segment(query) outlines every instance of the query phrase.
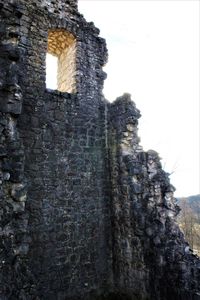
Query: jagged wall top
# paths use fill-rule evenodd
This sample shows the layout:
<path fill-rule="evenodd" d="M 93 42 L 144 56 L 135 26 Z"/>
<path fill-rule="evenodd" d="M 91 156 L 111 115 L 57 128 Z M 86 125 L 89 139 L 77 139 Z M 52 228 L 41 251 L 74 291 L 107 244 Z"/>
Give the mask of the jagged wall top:
<path fill-rule="evenodd" d="M 200 260 L 191 254 L 188 246 L 173 219 L 177 211 L 172 193 L 173 189 L 169 182 L 167 174 L 162 171 L 158 156 L 154 151 L 144 152 L 140 146 L 137 134 L 137 124 L 140 114 L 128 94 L 118 98 L 112 105 L 103 100 L 102 90 L 105 77 L 102 67 L 107 60 L 107 51 L 105 41 L 97 36 L 99 32 L 93 23 L 87 23 L 77 10 L 77 1 L 29 0 L 0 0 L 0 179 L 0 295 L 0 299 L 77 300 L 117 299 L 180 300 L 200 300 Z M 76 38 L 76 74 L 77 92 L 73 94 L 46 89 L 45 82 L 45 60 L 48 43 L 48 34 L 51 29 L 66 30 Z"/>
<path fill-rule="evenodd" d="M 50 0 L 44 0 L 40 1 L 35 1 L 38 2 L 40 6 L 45 7 L 50 12 L 59 13 L 62 18 L 64 14 L 70 11 L 75 10 L 77 11 L 78 7 L 78 0 L 56 0 L 58 1 Z"/>

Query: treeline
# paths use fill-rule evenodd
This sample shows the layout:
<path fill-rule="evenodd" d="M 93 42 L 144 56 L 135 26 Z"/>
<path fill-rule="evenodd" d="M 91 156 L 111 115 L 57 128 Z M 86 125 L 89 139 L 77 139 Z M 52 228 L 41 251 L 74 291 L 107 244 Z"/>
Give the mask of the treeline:
<path fill-rule="evenodd" d="M 197 196 L 192 196 L 185 198 L 179 198 L 178 201 L 178 205 L 180 206 L 181 210 L 177 220 L 181 229 L 184 232 L 186 240 L 188 241 L 190 246 L 193 250 L 194 254 L 198 254 L 200 257 L 200 195 L 195 195 Z"/>

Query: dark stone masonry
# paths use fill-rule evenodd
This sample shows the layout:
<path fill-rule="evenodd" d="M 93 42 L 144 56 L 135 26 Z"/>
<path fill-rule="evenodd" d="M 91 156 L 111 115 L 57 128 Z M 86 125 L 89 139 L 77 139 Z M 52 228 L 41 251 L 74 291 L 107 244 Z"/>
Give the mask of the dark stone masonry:
<path fill-rule="evenodd" d="M 200 300 L 200 260 L 193 253 L 175 221 L 179 209 L 173 196 L 174 188 L 170 183 L 168 175 L 162 169 L 158 154 L 152 150 L 144 152 L 139 143 L 137 128 L 140 113 L 131 100 L 129 93 L 124 95 L 111 104 L 104 97 L 102 93 L 103 83 L 107 75 L 101 70 L 107 61 L 107 52 L 105 40 L 99 37 L 99 30 L 91 23 L 87 23 L 82 15 L 78 12 L 76 0 L 0 0 L 0 196 L 0 300 L 126 300 Z M 49 49 L 58 60 L 59 65 L 58 74 L 58 90 L 46 89 L 46 55 Z"/>

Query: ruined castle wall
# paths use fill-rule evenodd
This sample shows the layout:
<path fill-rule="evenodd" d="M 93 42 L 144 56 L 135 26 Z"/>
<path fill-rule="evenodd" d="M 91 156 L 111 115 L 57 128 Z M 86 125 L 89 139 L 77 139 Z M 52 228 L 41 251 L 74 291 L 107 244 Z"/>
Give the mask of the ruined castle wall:
<path fill-rule="evenodd" d="M 107 60 L 106 42 L 98 36 L 99 32 L 92 23 L 87 23 L 77 10 L 77 1 L 26 0 L 10 1 L 0 0 L 0 156 L 0 216 L 1 220 L 0 233 L 0 300 L 25 300 L 126 300 L 200 300 L 200 262 L 190 249 L 175 221 L 176 216 L 179 210 L 173 196 L 174 189 L 169 180 L 169 176 L 162 169 L 158 154 L 152 150 L 145 152 L 140 145 L 137 130 L 138 120 L 140 113 L 128 94 L 120 97 L 112 104 L 105 102 L 102 93 L 103 82 L 106 77 L 102 69 Z M 76 89 L 72 89 L 69 93 L 46 89 L 46 57 L 49 33 L 57 30 L 75 38 L 75 63 L 72 74 Z"/>
<path fill-rule="evenodd" d="M 149 272 L 148 267 L 145 263 L 145 259 L 143 249 L 143 244 L 140 238 L 142 234 L 142 230 L 138 225 L 135 216 L 137 210 L 140 209 L 141 203 L 138 194 L 140 194 L 142 186 L 137 181 L 134 173 L 129 176 L 129 171 L 125 163 L 129 159 L 131 164 L 136 163 L 131 167 L 131 171 L 137 174 L 141 171 L 141 166 L 137 158 L 137 153 L 141 153 L 142 149 L 139 145 L 139 139 L 137 133 L 137 126 L 140 113 L 130 99 L 130 95 L 126 94 L 124 97 L 120 97 L 108 107 L 109 133 L 108 137 L 109 145 L 109 151 L 111 174 L 112 204 L 113 202 L 112 210 L 114 234 L 113 241 L 114 281 L 115 282 L 116 294 L 129 297 L 128 299 L 148 299 L 149 295 Z M 140 218 L 144 222 L 145 217 L 141 213 Z"/>
<path fill-rule="evenodd" d="M 26 260 L 25 258 L 28 251 L 28 247 L 29 239 L 27 235 L 28 215 L 25 206 L 27 185 L 24 174 L 24 151 L 23 142 L 20 136 L 17 128 L 18 124 L 19 116 L 22 110 L 22 104 L 23 98 L 21 85 L 19 77 L 20 61 L 20 57 L 21 53 L 19 48 L 20 24 L 22 13 L 21 7 L 14 5 L 5 5 L 0 1 L 0 200 L 0 221 L 1 219 L 0 233 L 0 299 L 11 299 L 12 288 L 15 284 L 15 290 L 19 288 L 24 280 Z"/>
<path fill-rule="evenodd" d="M 193 254 L 177 224 L 175 218 L 179 211 L 176 200 L 173 196 L 174 188 L 169 181 L 169 175 L 163 171 L 158 154 L 152 150 L 145 152 L 140 145 L 137 130 L 138 120 L 140 113 L 131 100 L 130 95 L 126 94 L 110 105 L 108 110 L 109 122 L 109 147 L 111 171 L 113 232 L 114 232 L 113 243 L 114 278 L 116 294 L 126 295 L 131 299 L 183 300 L 196 299 L 200 299 L 199 287 L 200 273 L 200 259 Z"/>
<path fill-rule="evenodd" d="M 61 18 L 62 11 L 54 5 L 40 6 L 40 1 L 19 1 L 23 4 L 19 26 L 19 34 L 18 45 L 21 55 L 19 59 L 19 70 L 14 72 L 18 77 L 18 83 L 22 90 L 23 100 L 22 113 L 18 119 L 18 123 L 10 126 L 16 127 L 17 142 L 23 145 L 24 152 L 20 152 L 24 162 L 24 177 L 27 183 L 27 196 L 24 208 L 28 221 L 27 228 L 23 227 L 27 240 L 26 257 L 22 255 L 20 263 L 26 260 L 25 278 L 21 278 L 19 286 L 15 282 L 12 288 L 10 279 L 6 275 L 2 280 L 2 285 L 7 286 L 2 292 L 2 297 L 8 298 L 9 293 L 15 299 L 33 299 L 37 296 L 41 299 L 85 299 L 95 291 L 95 297 L 104 292 L 111 283 L 110 217 L 110 203 L 107 179 L 107 163 L 105 159 L 105 106 L 102 99 L 101 90 L 105 76 L 101 69 L 106 60 L 107 56 L 104 40 L 98 38 L 98 32 L 92 24 L 88 24 L 78 14 L 75 10 L 67 9 L 65 19 Z M 73 34 L 76 39 L 76 93 L 61 93 L 57 91 L 47 90 L 45 84 L 45 65 L 47 48 L 48 30 L 53 28 L 64 29 Z M 3 11 L 10 11 L 11 17 L 16 14 L 17 8 L 10 3 L 2 4 Z M 16 166 L 12 165 L 13 171 L 20 167 L 18 161 Z M 14 251 L 9 244 L 9 251 Z M 13 145 L 16 153 L 17 146 Z M 12 176 L 9 181 L 14 182 Z"/>

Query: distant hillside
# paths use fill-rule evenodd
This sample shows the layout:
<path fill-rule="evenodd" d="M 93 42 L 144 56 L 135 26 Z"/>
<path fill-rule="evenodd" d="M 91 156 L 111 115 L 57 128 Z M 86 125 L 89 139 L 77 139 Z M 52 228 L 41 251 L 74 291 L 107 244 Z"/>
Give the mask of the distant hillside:
<path fill-rule="evenodd" d="M 194 214 L 200 214 L 200 194 L 196 195 L 193 195 L 193 196 L 177 198 L 178 202 L 178 204 L 182 209 L 185 203 L 186 204 L 190 207 Z"/>
<path fill-rule="evenodd" d="M 181 210 L 177 220 L 181 229 L 182 229 L 185 235 L 186 239 L 189 243 L 191 248 L 193 249 L 196 254 L 200 255 L 200 195 L 195 195 L 193 196 L 178 198 L 178 205 L 180 206 Z"/>

